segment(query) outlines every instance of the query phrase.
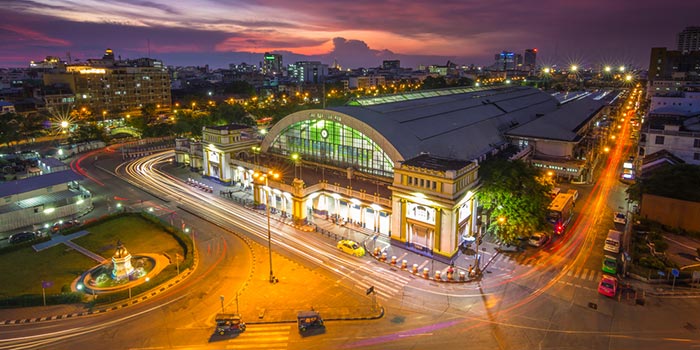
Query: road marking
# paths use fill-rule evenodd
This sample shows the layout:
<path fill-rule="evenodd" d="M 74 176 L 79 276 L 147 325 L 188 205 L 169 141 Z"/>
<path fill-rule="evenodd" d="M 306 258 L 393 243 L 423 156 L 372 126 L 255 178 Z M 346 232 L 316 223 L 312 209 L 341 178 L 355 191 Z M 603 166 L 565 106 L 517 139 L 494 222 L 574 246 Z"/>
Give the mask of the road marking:
<path fill-rule="evenodd" d="M 241 333 L 235 338 L 227 341 L 230 345 L 226 345 L 226 349 L 267 349 L 271 350 L 284 349 L 288 347 L 290 332 L 293 326 L 289 325 L 249 325 L 245 331 Z"/>
<path fill-rule="evenodd" d="M 593 271 L 593 272 L 589 278 L 589 281 L 593 281 L 600 273 L 599 271 Z"/>

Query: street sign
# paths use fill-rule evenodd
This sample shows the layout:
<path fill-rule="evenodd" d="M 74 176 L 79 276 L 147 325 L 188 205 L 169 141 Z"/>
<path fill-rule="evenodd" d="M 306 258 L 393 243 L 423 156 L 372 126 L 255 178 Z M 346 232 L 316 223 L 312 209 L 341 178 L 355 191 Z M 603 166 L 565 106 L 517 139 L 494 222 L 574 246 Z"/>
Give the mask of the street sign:
<path fill-rule="evenodd" d="M 368 295 L 372 293 L 373 291 L 374 293 L 374 286 L 370 286 L 366 291 L 366 295 Z"/>
<path fill-rule="evenodd" d="M 679 270 L 674 268 L 674 269 L 671 270 L 672 275 L 675 277 L 679 277 Z"/>
<path fill-rule="evenodd" d="M 664 277 L 666 275 L 664 271 L 659 270 L 658 273 L 659 276 Z"/>

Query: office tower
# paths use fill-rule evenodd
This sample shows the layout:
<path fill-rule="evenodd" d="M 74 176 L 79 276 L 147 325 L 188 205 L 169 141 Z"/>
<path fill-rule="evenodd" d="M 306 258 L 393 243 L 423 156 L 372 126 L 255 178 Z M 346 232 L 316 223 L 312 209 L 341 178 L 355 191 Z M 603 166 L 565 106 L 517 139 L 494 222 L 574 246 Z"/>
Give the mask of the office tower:
<path fill-rule="evenodd" d="M 283 66 L 282 61 L 282 55 L 278 54 L 265 53 L 263 62 L 262 66 L 262 70 L 263 74 L 268 75 L 281 75 Z"/>
<path fill-rule="evenodd" d="M 678 44 L 678 51 L 681 51 L 683 53 L 687 53 L 693 51 L 700 51 L 700 27 L 687 27 L 678 34 L 677 42 Z"/>
<path fill-rule="evenodd" d="M 536 64 L 537 48 L 532 48 L 534 49 L 526 49 L 524 53 L 524 57 L 523 70 L 530 71 L 532 71 L 531 72 L 536 70 Z"/>

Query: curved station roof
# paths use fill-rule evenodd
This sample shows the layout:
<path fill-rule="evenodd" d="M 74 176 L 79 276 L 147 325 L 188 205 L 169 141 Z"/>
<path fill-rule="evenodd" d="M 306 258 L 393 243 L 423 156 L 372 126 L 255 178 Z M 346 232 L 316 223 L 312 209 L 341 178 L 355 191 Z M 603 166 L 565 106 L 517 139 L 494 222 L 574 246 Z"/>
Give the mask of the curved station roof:
<path fill-rule="evenodd" d="M 504 132 L 556 109 L 558 102 L 553 96 L 534 88 L 524 87 L 499 87 L 495 88 L 456 88 L 440 90 L 421 91 L 381 97 L 358 99 L 345 106 L 301 111 L 291 114 L 283 119 L 272 128 L 263 142 L 262 147 L 265 152 L 280 132 L 290 125 L 305 120 L 331 120 L 345 124 L 363 133 L 380 146 L 395 163 L 415 157 L 423 153 L 449 158 L 469 160 L 477 158 L 505 142 Z"/>

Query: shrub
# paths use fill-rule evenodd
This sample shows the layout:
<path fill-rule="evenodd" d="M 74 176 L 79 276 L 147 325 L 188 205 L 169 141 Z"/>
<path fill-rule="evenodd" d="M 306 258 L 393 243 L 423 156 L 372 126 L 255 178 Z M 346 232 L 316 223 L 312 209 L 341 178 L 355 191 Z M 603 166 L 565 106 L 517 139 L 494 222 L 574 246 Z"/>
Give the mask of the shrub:
<path fill-rule="evenodd" d="M 649 268 L 659 270 L 664 270 L 666 266 L 665 265 L 662 261 L 655 257 L 649 256 L 644 256 L 646 257 L 642 257 L 639 261 L 639 265 Z"/>

